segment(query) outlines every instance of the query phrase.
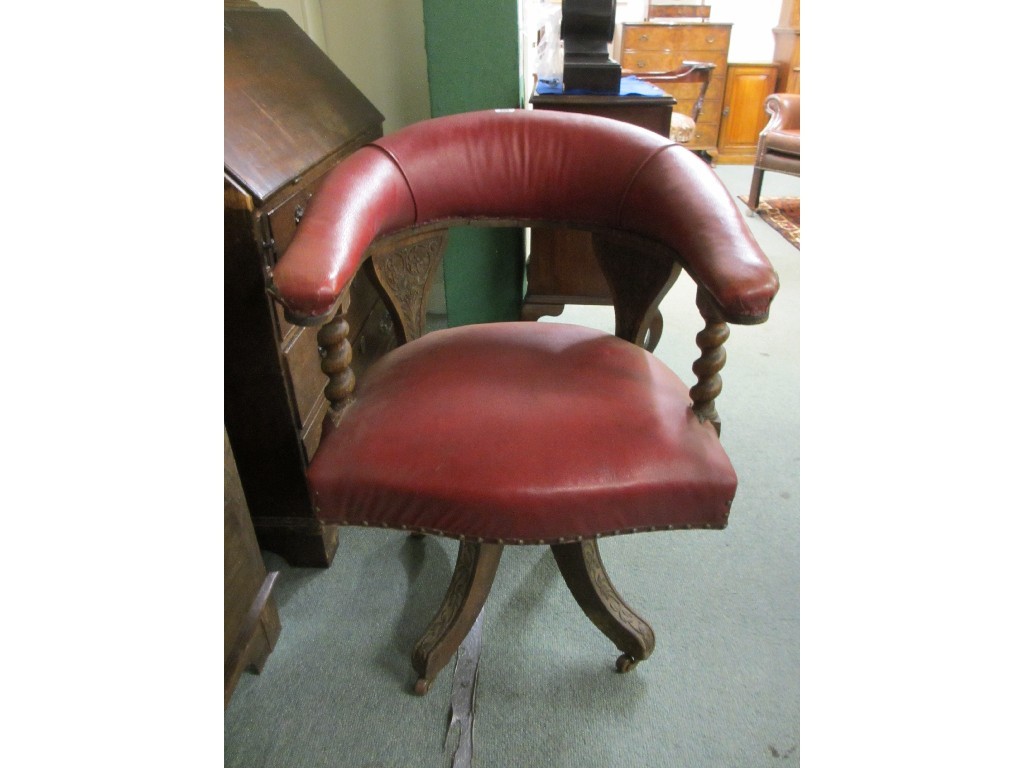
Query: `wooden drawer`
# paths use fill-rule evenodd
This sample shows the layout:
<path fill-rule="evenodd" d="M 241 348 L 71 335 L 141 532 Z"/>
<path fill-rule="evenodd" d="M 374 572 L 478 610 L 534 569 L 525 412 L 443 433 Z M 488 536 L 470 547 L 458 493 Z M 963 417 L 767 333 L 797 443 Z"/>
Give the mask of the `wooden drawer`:
<path fill-rule="evenodd" d="M 715 124 L 711 125 L 701 122 L 697 123 L 695 132 L 692 138 L 688 144 L 683 146 L 699 147 L 716 146 L 718 134 L 718 122 L 716 119 Z"/>
<path fill-rule="evenodd" d="M 700 125 L 714 126 L 716 131 L 721 119 L 722 102 L 713 100 L 706 99 L 702 108 L 702 110 L 697 122 Z"/>
<path fill-rule="evenodd" d="M 691 114 L 694 103 L 700 94 L 701 85 L 698 83 L 658 83 L 659 87 L 676 99 L 677 103 L 673 110 L 686 114 Z"/>
<path fill-rule="evenodd" d="M 695 88 L 688 84 L 674 84 L 658 83 L 659 87 L 674 97 L 678 102 L 673 111 L 691 114 L 693 103 L 696 99 L 700 88 Z M 709 85 L 705 96 L 702 114 L 709 112 L 713 102 L 722 103 L 724 92 L 724 83 L 713 80 Z"/>
<path fill-rule="evenodd" d="M 725 65 L 722 66 L 722 76 L 714 75 L 709 83 L 705 98 L 705 104 L 712 100 L 720 101 L 724 98 L 725 84 L 726 80 L 725 73 Z"/>
<path fill-rule="evenodd" d="M 709 24 L 665 24 L 623 25 L 622 44 L 623 56 L 627 50 L 646 51 L 677 51 L 682 50 L 701 51 L 707 50 L 727 51 L 731 27 Z"/>
<path fill-rule="evenodd" d="M 318 328 L 314 327 L 305 327 L 293 336 L 293 341 L 284 351 L 284 364 L 287 376 L 291 383 L 295 406 L 300 422 L 304 423 L 314 410 L 327 380 L 320 368 L 320 356 L 316 337 Z"/>
<path fill-rule="evenodd" d="M 705 101 L 697 121 L 700 124 L 708 126 L 717 126 L 720 122 L 722 101 Z M 692 115 L 695 99 L 692 98 L 687 100 L 683 99 L 678 100 L 674 111 L 687 116 Z"/>
<path fill-rule="evenodd" d="M 672 50 L 675 46 L 675 30 L 674 25 L 650 24 L 646 25 L 623 25 L 622 44 L 623 49 L 632 49 L 645 51 Z"/>
<path fill-rule="evenodd" d="M 676 26 L 672 46 L 674 50 L 701 51 L 727 51 L 729 46 L 730 28 L 722 26 L 706 24 L 690 24 Z"/>
<path fill-rule="evenodd" d="M 708 62 L 715 65 L 715 69 L 712 73 L 709 89 L 715 85 L 717 80 L 724 83 L 727 67 L 727 54 L 719 52 L 702 52 L 698 57 L 687 52 L 655 52 L 625 51 L 621 57 L 621 65 L 624 72 L 647 72 L 670 71 L 677 67 L 685 60 L 696 60 Z"/>
<path fill-rule="evenodd" d="M 270 234 L 274 242 L 274 248 L 271 258 L 271 266 L 273 266 L 284 252 L 293 239 L 298 223 L 313 193 L 313 189 L 307 188 L 289 198 L 268 213 Z"/>
<path fill-rule="evenodd" d="M 650 72 L 667 71 L 673 69 L 682 58 L 679 54 L 662 51 L 655 52 L 629 51 L 622 54 L 620 63 L 624 72 Z"/>
<path fill-rule="evenodd" d="M 305 452 L 307 464 L 311 461 L 319 444 L 322 435 L 323 421 L 329 407 L 328 401 L 321 394 L 316 410 L 311 414 L 306 424 L 304 425 L 301 437 L 303 448 Z"/>

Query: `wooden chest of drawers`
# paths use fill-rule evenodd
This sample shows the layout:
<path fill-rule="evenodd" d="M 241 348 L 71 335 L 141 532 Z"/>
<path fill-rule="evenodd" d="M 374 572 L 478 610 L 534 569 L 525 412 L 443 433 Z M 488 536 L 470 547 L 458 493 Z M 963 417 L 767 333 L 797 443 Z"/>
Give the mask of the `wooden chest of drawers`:
<path fill-rule="evenodd" d="M 327 566 L 337 547 L 337 528 L 317 521 L 304 473 L 319 441 L 321 422 L 327 407 L 315 329 L 291 325 L 265 291 L 266 274 L 289 243 L 308 202 L 327 172 L 351 152 L 382 135 L 382 116 L 284 11 L 249 8 L 225 10 L 225 177 L 224 422 L 260 548 L 282 555 L 295 566 Z M 390 315 L 365 275 L 360 275 L 350 292 L 349 320 L 356 375 L 395 343 Z"/>
<path fill-rule="evenodd" d="M 691 149 L 705 151 L 714 161 L 717 157 L 717 144 L 722 112 L 731 24 L 691 22 L 644 22 L 621 24 L 620 61 L 624 73 L 641 73 L 673 70 L 684 60 L 712 62 L 715 67 L 705 98 L 694 136 L 686 146 Z M 695 84 L 658 84 L 677 99 L 675 111 L 689 116 L 699 92 L 699 85 Z"/>

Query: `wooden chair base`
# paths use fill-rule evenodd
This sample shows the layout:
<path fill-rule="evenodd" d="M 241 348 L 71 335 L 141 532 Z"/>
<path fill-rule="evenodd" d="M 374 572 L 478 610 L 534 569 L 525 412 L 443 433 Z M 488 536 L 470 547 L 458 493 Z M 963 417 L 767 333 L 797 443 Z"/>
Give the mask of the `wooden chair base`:
<path fill-rule="evenodd" d="M 438 672 L 446 666 L 473 625 L 488 596 L 503 550 L 503 545 L 495 544 L 461 542 L 453 575 L 439 610 L 416 645 L 412 655 L 412 664 L 419 676 L 414 691 L 419 695 L 426 694 Z"/>
<path fill-rule="evenodd" d="M 491 589 L 503 549 L 502 544 L 461 542 L 452 578 L 441 606 L 415 647 L 412 656 L 412 665 L 418 676 L 414 691 L 419 695 L 426 695 L 437 674 L 447 665 L 474 624 Z M 596 539 L 550 546 L 557 564 L 570 591 L 587 616 L 622 652 L 616 663 L 617 672 L 628 672 L 653 652 L 655 644 L 654 632 L 646 621 L 628 606 L 613 586 L 601 560 Z"/>
<path fill-rule="evenodd" d="M 655 635 L 650 625 L 629 606 L 613 586 L 600 557 L 597 540 L 587 539 L 580 542 L 550 546 L 562 576 L 577 602 L 591 621 L 623 652 L 616 664 L 617 671 L 626 672 L 635 667 L 638 662 L 649 658 L 655 647 Z"/>

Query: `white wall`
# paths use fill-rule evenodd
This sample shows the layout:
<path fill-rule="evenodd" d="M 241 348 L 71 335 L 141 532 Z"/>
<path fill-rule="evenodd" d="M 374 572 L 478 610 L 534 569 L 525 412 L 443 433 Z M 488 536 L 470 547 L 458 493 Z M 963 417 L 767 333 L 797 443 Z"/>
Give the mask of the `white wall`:
<path fill-rule="evenodd" d="M 760 63 L 772 61 L 774 52 L 774 37 L 771 30 L 778 25 L 782 5 L 781 0 L 708 0 L 711 7 L 710 21 L 724 23 L 733 22 L 728 60 L 735 63 Z"/>
<path fill-rule="evenodd" d="M 430 117 L 430 109 L 422 0 L 320 0 L 329 55 L 385 116 L 384 131 L 389 133 L 407 125 Z"/>
<path fill-rule="evenodd" d="M 298 23 L 384 116 L 384 132 L 389 133 L 407 125 L 430 117 L 422 0 L 257 0 L 265 7 L 284 9 Z"/>

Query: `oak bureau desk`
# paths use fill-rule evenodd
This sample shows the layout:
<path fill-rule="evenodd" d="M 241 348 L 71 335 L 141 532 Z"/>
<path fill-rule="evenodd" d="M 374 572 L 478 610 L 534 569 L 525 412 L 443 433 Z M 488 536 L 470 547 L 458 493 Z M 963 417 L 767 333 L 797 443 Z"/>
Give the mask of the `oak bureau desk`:
<path fill-rule="evenodd" d="M 321 422 L 327 407 L 315 328 L 291 325 L 265 291 L 265 275 L 288 245 L 306 205 L 326 173 L 356 149 L 382 135 L 382 115 L 285 12 L 237 1 L 225 3 L 225 171 L 224 422 L 260 548 L 279 554 L 296 566 L 328 566 L 337 548 L 337 528 L 317 521 L 305 476 L 308 462 L 319 442 Z M 392 319 L 369 278 L 362 274 L 350 290 L 348 315 L 356 375 L 395 343 Z"/>

